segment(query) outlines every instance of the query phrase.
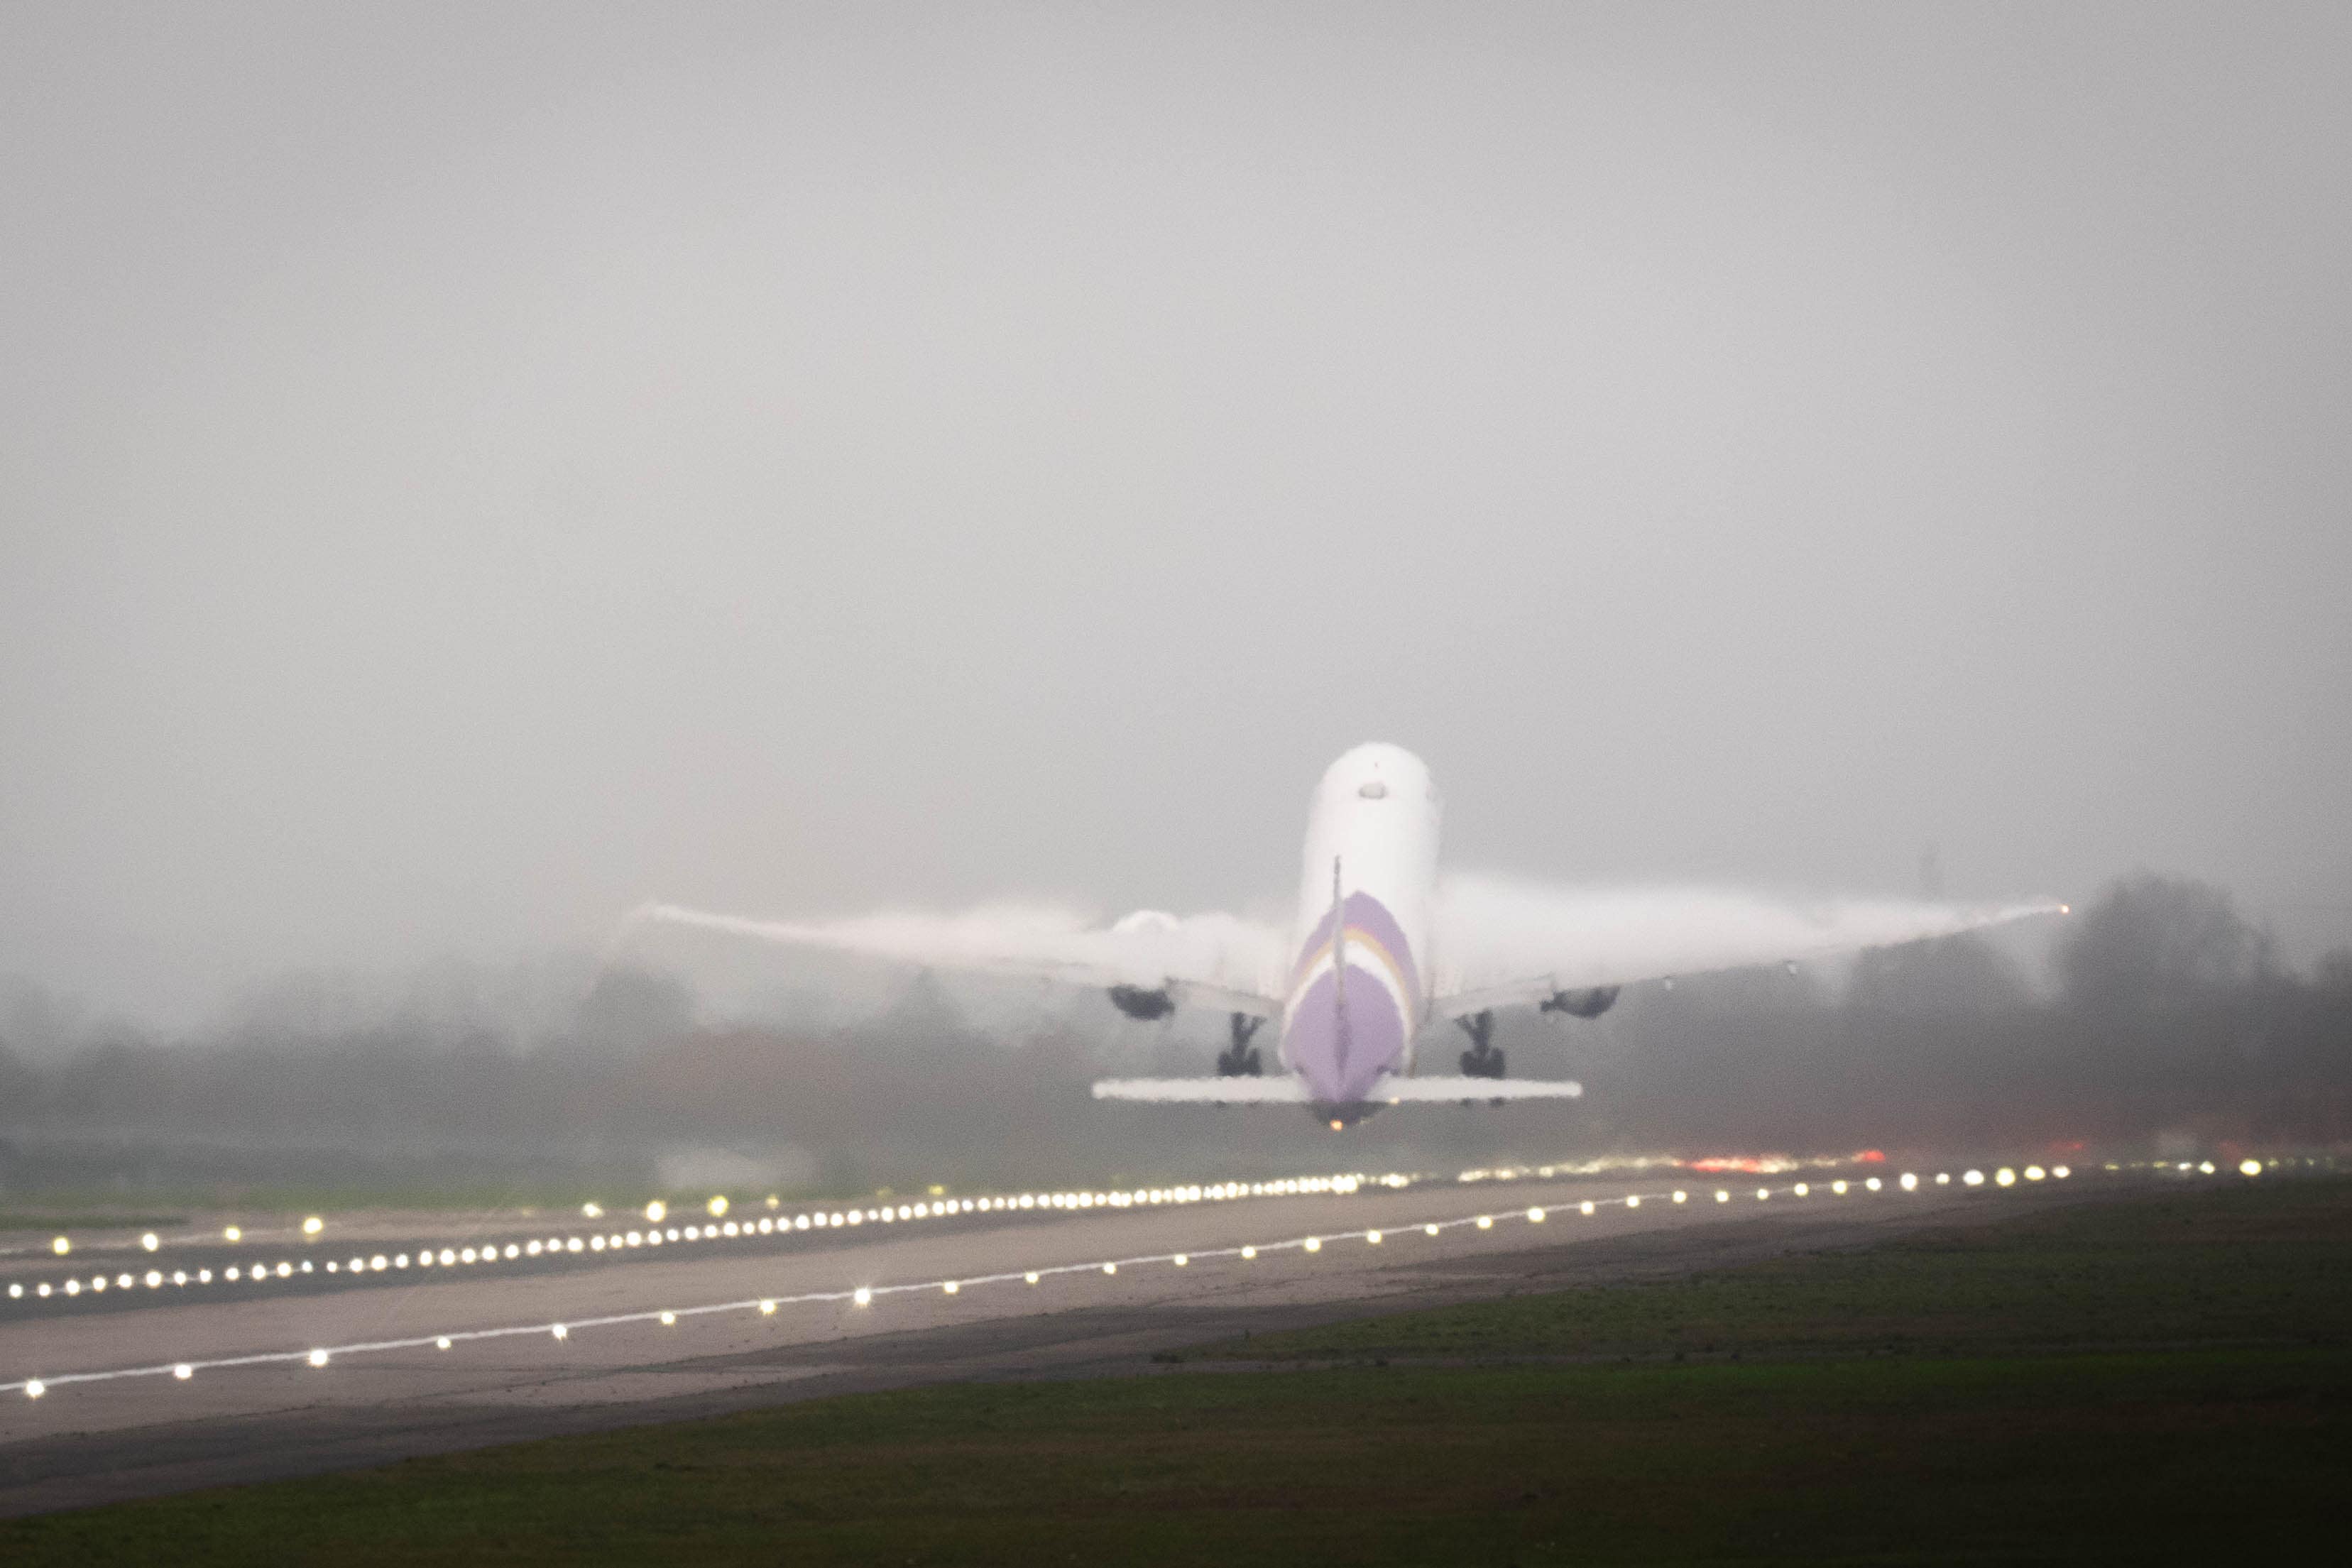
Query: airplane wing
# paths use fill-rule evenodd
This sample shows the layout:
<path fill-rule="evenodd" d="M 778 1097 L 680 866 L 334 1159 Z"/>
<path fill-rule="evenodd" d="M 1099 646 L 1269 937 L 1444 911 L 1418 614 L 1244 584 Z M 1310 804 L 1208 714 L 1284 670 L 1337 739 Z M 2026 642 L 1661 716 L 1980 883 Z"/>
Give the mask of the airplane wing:
<path fill-rule="evenodd" d="M 1431 944 L 1441 966 L 1433 1007 L 1440 1016 L 1460 1017 L 1494 1008 L 1538 1003 L 1558 995 L 1772 963 L 1795 962 L 1947 936 L 2035 915 L 2065 913 L 2067 906 L 2052 901 L 1959 904 L 1888 899 L 1779 900 L 1753 894 L 1702 890 L 1574 890 L 1467 877 L 1449 879 L 1440 889 Z"/>
<path fill-rule="evenodd" d="M 1061 910 L 1003 906 L 949 915 L 904 913 L 814 922 L 771 921 L 717 914 L 654 903 L 634 912 L 630 924 L 663 923 L 715 930 L 793 946 L 858 956 L 912 967 L 1052 980 L 1084 987 L 1168 993 L 1170 1001 L 1268 1017 L 1278 1013 L 1283 938 L 1271 928 L 1236 916 L 1213 914 L 1182 917 L 1142 911 L 1109 925 L 1091 925 Z"/>

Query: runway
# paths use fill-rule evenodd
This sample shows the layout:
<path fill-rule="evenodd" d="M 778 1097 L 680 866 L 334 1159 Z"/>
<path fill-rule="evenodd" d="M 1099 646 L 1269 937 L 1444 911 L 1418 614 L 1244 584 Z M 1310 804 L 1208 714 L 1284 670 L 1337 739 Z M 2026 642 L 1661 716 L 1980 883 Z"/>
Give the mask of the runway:
<path fill-rule="evenodd" d="M 1154 1353 L 1228 1334 L 1638 1275 L 1690 1271 L 1789 1251 L 1859 1244 L 1952 1216 L 2091 1196 L 2116 1178 L 1938 1186 L 1927 1172 L 1910 1192 L 1889 1169 L 1874 1193 L 1855 1170 L 1758 1178 L 1682 1174 L 1417 1183 L 1210 1197 L 1208 1188 L 1068 1196 L 1061 1207 L 944 1199 L 922 1219 L 794 1225 L 816 1206 L 708 1226 L 710 1236 L 647 1245 L 643 1217 L 509 1228 L 541 1244 L 535 1259 L 513 1237 L 476 1242 L 477 1263 L 389 1268 L 391 1257 L 419 1258 L 436 1239 L 331 1222 L 320 1236 L 236 1246 L 188 1239 L 77 1261 L 77 1271 L 132 1285 L 0 1301 L 0 1515 L 24 1513 L 914 1382 L 1152 1369 Z M 0 1280 L 55 1279 L 57 1262 L 21 1256 L 0 1260 Z M 225 1294 L 142 1281 L 205 1269 Z"/>

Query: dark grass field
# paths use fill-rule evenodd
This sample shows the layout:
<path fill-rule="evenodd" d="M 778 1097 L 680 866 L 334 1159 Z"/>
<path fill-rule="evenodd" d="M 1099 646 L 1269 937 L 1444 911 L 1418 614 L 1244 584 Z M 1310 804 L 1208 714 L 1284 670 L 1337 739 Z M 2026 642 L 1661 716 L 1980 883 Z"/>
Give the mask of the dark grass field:
<path fill-rule="evenodd" d="M 2208 1184 L 2125 1202 L 2077 1205 L 2022 1219 L 1953 1224 L 1863 1251 L 1786 1259 L 1729 1271 L 1361 1321 L 1314 1331 L 1201 1347 L 1183 1360 L 1308 1360 L 1549 1355 L 1582 1358 L 1731 1355 L 1981 1354 L 2026 1351 L 2346 1344 L 2352 1293 L 2352 1181 L 2274 1179 L 2214 1187 Z"/>
<path fill-rule="evenodd" d="M 749 1415 L 427 1459 L 367 1471 L 0 1523 L 0 1563 L 1319 1563 L 2189 1561 L 2339 1554 L 2352 1440 L 2352 1181 L 2267 1181 L 1954 1226 L 1870 1252 L 1797 1259 L 1681 1282 L 1602 1288 L 1376 1320 L 1217 1347 L 1158 1375 L 1067 1383 L 960 1386 L 814 1402 Z"/>

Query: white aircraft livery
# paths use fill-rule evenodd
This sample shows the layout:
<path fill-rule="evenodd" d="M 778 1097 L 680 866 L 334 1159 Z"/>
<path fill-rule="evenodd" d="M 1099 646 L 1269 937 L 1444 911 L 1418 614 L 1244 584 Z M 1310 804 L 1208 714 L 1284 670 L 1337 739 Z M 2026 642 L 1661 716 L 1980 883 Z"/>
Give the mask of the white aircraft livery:
<path fill-rule="evenodd" d="M 745 919 L 660 904 L 635 915 L 919 967 L 1045 977 L 1103 989 L 1126 1015 L 1150 1020 L 1188 1005 L 1227 1012 L 1232 1034 L 1213 1078 L 1097 1082 L 1096 1098 L 1135 1101 L 1302 1103 L 1338 1129 L 1386 1104 L 1578 1097 L 1575 1082 L 1510 1079 L 1491 1039 L 1494 1011 L 1519 1005 L 1590 1019 L 1608 1009 L 1624 986 L 1761 964 L 1787 963 L 1935 937 L 2066 907 L 2048 901 L 1973 906 L 1880 899 L 1804 905 L 1717 891 L 1576 892 L 1438 874 L 1441 800 L 1427 766 L 1398 746 L 1368 743 L 1345 753 L 1325 773 L 1311 800 L 1297 923 L 1288 935 L 1244 917 L 1140 912 L 1105 927 L 1037 911 L 990 909 L 961 916 L 886 915 L 814 924 Z M 1456 1075 L 1415 1074 L 1415 1041 L 1430 1023 L 1455 1020 L 1471 1040 Z M 1266 1020 L 1278 1019 L 1276 1074 L 1265 1075 L 1255 1038 Z"/>

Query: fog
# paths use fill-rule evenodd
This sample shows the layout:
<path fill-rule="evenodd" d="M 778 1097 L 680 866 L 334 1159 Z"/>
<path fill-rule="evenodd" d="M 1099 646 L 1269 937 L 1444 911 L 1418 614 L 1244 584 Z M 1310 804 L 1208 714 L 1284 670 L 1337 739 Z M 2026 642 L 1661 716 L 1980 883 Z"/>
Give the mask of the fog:
<path fill-rule="evenodd" d="M 580 960 L 553 989 L 549 973 L 416 975 L 371 991 L 350 978 L 279 983 L 218 1036 L 168 1046 L 90 1027 L 34 1053 L 0 1049 L 0 1194 L 231 1202 L 468 1198 L 505 1203 L 721 1191 L 802 1193 L 1183 1181 L 1232 1171 L 1455 1170 L 1621 1156 L 1842 1156 L 1867 1147 L 1924 1160 L 2079 1160 L 2330 1146 L 2352 1138 L 2352 950 L 2302 976 L 2281 967 L 2263 933 L 2211 885 L 2142 874 L 2117 882 L 2063 928 L 2044 974 L 1974 935 L 1880 950 L 1845 966 L 1741 971 L 1643 987 L 1590 1024 L 1506 1013 L 1497 1038 L 1521 1074 L 1579 1077 L 1589 1093 L 1574 1105 L 1396 1107 L 1339 1136 L 1322 1131 L 1301 1108 L 1119 1105 L 1091 1101 L 1088 1083 L 1108 1073 L 1201 1074 L 1223 1040 L 1220 1014 L 1145 1025 L 1120 1019 L 1103 997 L 1031 986 L 898 979 L 860 987 L 824 960 L 802 968 L 812 990 L 772 990 L 725 1013 L 667 974 Z M 1444 1071 L 1465 1041 L 1441 1020 L 1423 1035 L 1423 1062 Z"/>
<path fill-rule="evenodd" d="M 1452 864 L 1543 883 L 1760 887 L 1864 897 L 1948 896 L 2078 900 L 2145 866 L 2224 890 L 2295 986 L 2352 936 L 2352 19 L 2340 5 L 562 6 L 0 7 L 0 975 L 16 1055 L 51 1063 L 106 1039 L 365 1055 L 438 1007 L 522 1061 L 566 1055 L 613 923 L 649 900 L 787 922 L 987 905 L 1251 910 L 1290 886 L 1307 789 L 1332 755 L 1370 737 L 1412 746 L 1447 790 Z M 687 1012 L 836 1037 L 905 982 L 780 970 L 735 988 L 797 993 L 796 1013 L 693 993 Z M 992 1048 L 1135 1055 L 1066 1001 L 964 1000 Z"/>

